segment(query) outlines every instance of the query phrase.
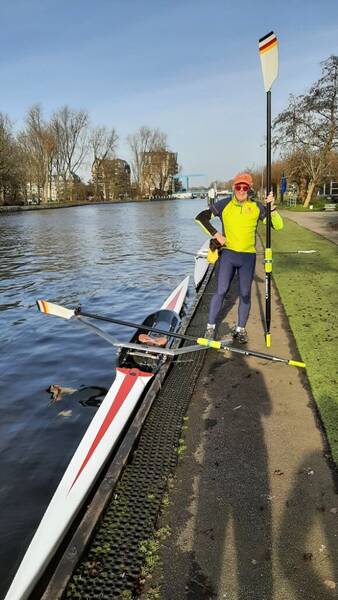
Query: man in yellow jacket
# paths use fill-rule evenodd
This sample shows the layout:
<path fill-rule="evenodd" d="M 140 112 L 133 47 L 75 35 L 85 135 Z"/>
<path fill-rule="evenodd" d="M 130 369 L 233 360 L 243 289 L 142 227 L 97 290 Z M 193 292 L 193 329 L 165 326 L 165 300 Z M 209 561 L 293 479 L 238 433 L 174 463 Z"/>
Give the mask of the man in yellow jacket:
<path fill-rule="evenodd" d="M 217 275 L 217 289 L 210 302 L 206 337 L 213 338 L 215 333 L 215 324 L 225 296 L 228 291 L 236 270 L 238 272 L 239 292 L 238 321 L 232 332 L 234 338 L 241 343 L 246 343 L 248 339 L 245 327 L 249 316 L 251 301 L 251 288 L 254 275 L 256 260 L 256 230 L 259 219 L 265 222 L 267 205 L 248 199 L 248 193 L 252 183 L 252 176 L 248 173 L 239 173 L 233 180 L 233 195 L 218 201 L 197 215 L 196 220 L 203 228 L 210 235 L 218 241 L 220 245 L 225 247 L 220 254 Z M 275 206 L 272 192 L 265 201 L 271 204 L 271 221 L 273 229 L 278 230 L 283 229 L 283 221 Z M 219 217 L 222 224 L 222 233 L 217 231 L 209 221 L 215 217 Z"/>

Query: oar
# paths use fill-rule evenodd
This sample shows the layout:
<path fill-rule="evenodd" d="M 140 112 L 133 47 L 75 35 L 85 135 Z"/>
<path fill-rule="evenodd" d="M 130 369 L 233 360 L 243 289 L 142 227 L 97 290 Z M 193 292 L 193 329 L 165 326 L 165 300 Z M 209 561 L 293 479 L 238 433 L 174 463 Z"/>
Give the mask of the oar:
<path fill-rule="evenodd" d="M 197 346 L 187 346 L 178 350 L 169 350 L 168 352 L 163 349 L 151 347 L 145 347 L 141 344 L 130 344 L 115 341 L 106 334 L 97 328 L 86 322 L 83 318 L 87 318 L 99 320 L 132 328 L 137 329 L 141 329 L 155 333 L 191 342 L 200 346 L 200 349 L 213 348 L 217 350 L 223 350 L 247 356 L 253 356 L 267 360 L 284 363 L 293 366 L 305 368 L 305 363 L 284 358 L 278 357 L 255 351 L 244 349 L 236 348 L 229 344 L 229 340 L 222 340 L 218 341 L 200 337 L 197 338 L 156 328 L 142 324 L 104 316 L 84 311 L 80 308 L 75 309 L 71 309 L 43 300 L 37 300 L 37 306 L 41 312 L 66 319 L 77 318 L 90 327 L 115 346 L 131 347 L 164 354 L 177 355 L 191 352 L 197 350 Z"/>
<path fill-rule="evenodd" d="M 206 258 L 207 256 L 207 252 L 204 254 L 203 254 L 192 252 L 185 250 L 182 249 L 180 245 L 179 247 L 178 244 L 174 242 L 173 244 L 172 242 L 172 249 L 176 254 L 176 252 L 184 254 L 195 257 L 196 258 Z"/>
<path fill-rule="evenodd" d="M 274 255 L 293 254 L 309 254 L 318 253 L 319 251 L 311 249 L 312 250 L 306 250 L 284 251 L 278 251 L 274 253 Z M 174 252 L 176 252 L 192 256 L 198 258 L 207 258 L 207 254 L 196 254 L 192 252 L 179 249 L 175 249 Z M 265 255 L 265 252 L 256 252 L 257 256 L 261 255 Z M 218 250 L 221 251 L 227 248 L 223 247 Z"/>
<path fill-rule="evenodd" d="M 273 83 L 277 77 L 278 71 L 278 44 L 276 35 L 272 32 L 259 39 L 259 51 L 263 75 L 264 84 L 264 88 L 267 95 L 267 172 L 267 181 L 266 183 L 267 197 L 271 191 L 271 88 Z M 265 283 L 266 305 L 265 317 L 266 319 L 266 345 L 270 348 L 271 342 L 270 328 L 271 318 L 271 286 L 272 264 L 271 231 L 271 205 L 267 202 L 266 213 L 266 237 L 265 260 Z"/>
<path fill-rule="evenodd" d="M 175 249 L 174 252 L 176 252 L 184 254 L 198 258 L 206 258 L 207 256 L 207 254 L 197 254 L 192 252 L 179 249 Z"/>

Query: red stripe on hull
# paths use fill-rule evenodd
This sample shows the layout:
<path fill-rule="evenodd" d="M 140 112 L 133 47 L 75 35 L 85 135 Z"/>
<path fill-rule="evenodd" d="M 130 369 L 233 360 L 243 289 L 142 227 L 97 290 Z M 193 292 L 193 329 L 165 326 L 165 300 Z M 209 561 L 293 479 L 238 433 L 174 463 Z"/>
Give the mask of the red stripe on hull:
<path fill-rule="evenodd" d="M 176 305 L 178 299 L 181 293 L 181 290 L 179 290 L 177 294 L 174 297 L 166 308 L 168 310 L 174 310 L 174 308 Z"/>
<path fill-rule="evenodd" d="M 69 493 L 75 483 L 90 459 L 98 445 L 104 436 L 123 403 L 132 389 L 138 377 L 152 377 L 153 373 L 142 372 L 139 369 L 117 368 L 116 371 L 122 372 L 125 377 L 104 420 L 101 425 L 99 430 L 82 464 L 68 492 Z"/>

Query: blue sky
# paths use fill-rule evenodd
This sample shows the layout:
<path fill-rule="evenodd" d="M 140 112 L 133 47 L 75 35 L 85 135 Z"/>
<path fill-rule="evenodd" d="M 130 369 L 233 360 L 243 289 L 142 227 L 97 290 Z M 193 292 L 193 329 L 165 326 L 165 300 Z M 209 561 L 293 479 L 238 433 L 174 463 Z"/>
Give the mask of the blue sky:
<path fill-rule="evenodd" d="M 338 51 L 338 0 L 285 0 L 281 2 L 240 0 L 231 2 L 224 0 L 46 0 L 3 0 L 0 9 L 2 48 L 0 56 L 1 110 L 9 115 L 18 128 L 22 125 L 25 113 L 32 104 L 40 103 L 47 118 L 57 109 L 66 104 L 76 109 L 87 109 L 93 125 L 105 125 L 116 128 L 120 138 L 118 155 L 129 160 L 125 137 L 143 125 L 158 127 L 167 133 L 171 147 L 177 154 L 185 173 L 206 173 L 207 177 L 191 181 L 191 185 L 219 179 L 229 179 L 239 170 L 264 163 L 265 99 L 258 49 L 258 39 L 273 29 L 279 38 L 279 76 L 272 89 L 272 103 L 274 116 L 285 107 L 290 93 L 301 94 L 320 76 L 320 62 Z"/>

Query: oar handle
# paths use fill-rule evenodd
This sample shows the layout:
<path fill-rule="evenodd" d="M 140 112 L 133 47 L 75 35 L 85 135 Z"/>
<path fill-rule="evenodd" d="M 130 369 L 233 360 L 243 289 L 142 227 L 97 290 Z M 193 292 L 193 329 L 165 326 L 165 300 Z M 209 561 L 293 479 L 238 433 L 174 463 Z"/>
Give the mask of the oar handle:
<path fill-rule="evenodd" d="M 206 339 L 208 338 L 199 338 L 196 340 L 198 345 L 205 346 L 219 350 L 223 350 L 231 352 L 240 354 L 246 356 L 252 356 L 266 360 L 277 362 L 282 362 L 282 363 L 301 368 L 305 368 L 305 363 L 300 361 L 296 361 L 263 353 L 239 348 L 234 347 L 229 344 L 228 340 L 219 340 L 221 341 Z"/>

